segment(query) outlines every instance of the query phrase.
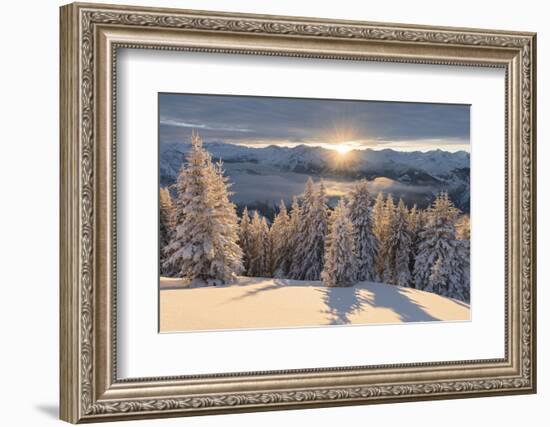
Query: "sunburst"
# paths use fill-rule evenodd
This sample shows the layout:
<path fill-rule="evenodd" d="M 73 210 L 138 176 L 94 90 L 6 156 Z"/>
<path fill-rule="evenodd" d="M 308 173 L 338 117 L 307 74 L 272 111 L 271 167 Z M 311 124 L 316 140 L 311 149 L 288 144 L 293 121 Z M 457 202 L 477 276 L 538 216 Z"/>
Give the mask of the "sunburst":
<path fill-rule="evenodd" d="M 344 155 L 353 150 L 353 147 L 347 144 L 337 144 L 339 145 L 335 145 L 334 148 L 340 155 Z"/>

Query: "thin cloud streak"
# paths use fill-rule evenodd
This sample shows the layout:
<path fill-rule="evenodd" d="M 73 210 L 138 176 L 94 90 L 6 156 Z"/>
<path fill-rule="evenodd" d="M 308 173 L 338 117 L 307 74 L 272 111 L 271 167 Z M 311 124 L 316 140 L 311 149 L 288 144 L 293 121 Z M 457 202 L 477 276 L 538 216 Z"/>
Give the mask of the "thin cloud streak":
<path fill-rule="evenodd" d="M 469 150 L 470 130 L 470 109 L 468 105 L 339 100 L 298 99 L 290 98 L 179 94 L 159 94 L 160 121 L 159 132 L 161 143 L 188 142 L 192 128 L 198 129 L 204 142 L 222 142 L 257 147 L 269 145 L 294 146 L 304 144 L 334 149 L 343 145 L 350 149 L 382 149 L 389 148 L 402 151 L 427 151 L 438 148 L 448 151 Z"/>
<path fill-rule="evenodd" d="M 250 130 L 244 128 L 224 127 L 210 126 L 206 124 L 200 123 L 189 123 L 172 119 L 165 119 L 161 118 L 160 123 L 161 125 L 181 127 L 188 128 L 199 129 L 214 130 L 225 131 L 246 132 L 250 132 Z"/>
<path fill-rule="evenodd" d="M 390 149 L 398 151 L 409 151 L 407 152 L 419 151 L 424 152 L 436 149 L 451 152 L 463 151 L 470 152 L 470 145 L 468 141 L 460 140 L 437 140 L 422 140 L 400 141 L 352 141 L 348 143 L 328 143 L 316 141 L 293 142 L 276 140 L 268 141 L 241 142 L 239 141 L 224 141 L 231 144 L 255 148 L 263 148 L 274 145 L 285 147 L 294 147 L 302 145 L 316 147 L 320 147 L 334 150 L 343 145 L 348 146 L 348 151 L 369 149 L 378 150 Z"/>

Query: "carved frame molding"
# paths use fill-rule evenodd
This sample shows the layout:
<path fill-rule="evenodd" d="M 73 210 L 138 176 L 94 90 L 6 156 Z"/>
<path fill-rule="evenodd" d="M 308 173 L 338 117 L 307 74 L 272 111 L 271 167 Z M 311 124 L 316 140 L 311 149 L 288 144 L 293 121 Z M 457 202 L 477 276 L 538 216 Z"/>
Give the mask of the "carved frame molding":
<path fill-rule="evenodd" d="M 536 185 L 535 180 L 535 34 L 312 19 L 84 4 L 73 4 L 61 7 L 61 297 L 61 419 L 74 422 L 354 404 L 477 396 L 505 393 L 533 393 L 536 387 L 535 290 Z M 431 363 L 373 367 L 360 367 L 198 376 L 193 377 L 122 380 L 116 379 L 116 260 L 116 150 L 116 53 L 118 48 L 140 48 L 324 58 L 435 64 L 504 67 L 507 74 L 506 103 L 507 107 L 506 230 L 507 253 L 506 358 L 499 360 Z"/>

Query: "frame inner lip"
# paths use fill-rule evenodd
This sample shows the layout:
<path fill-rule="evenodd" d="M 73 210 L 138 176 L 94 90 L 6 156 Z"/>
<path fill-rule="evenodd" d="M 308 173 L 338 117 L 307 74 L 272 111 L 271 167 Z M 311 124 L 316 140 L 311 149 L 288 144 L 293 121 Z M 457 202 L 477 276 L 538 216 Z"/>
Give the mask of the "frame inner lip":
<path fill-rule="evenodd" d="M 180 375 L 145 377 L 118 378 L 117 371 L 117 311 L 115 303 L 112 311 L 113 325 L 111 334 L 112 346 L 112 366 L 114 367 L 111 380 L 113 384 L 146 383 L 157 381 L 177 381 L 183 384 L 190 381 L 199 380 L 277 376 L 291 376 L 313 374 L 327 374 L 340 377 L 347 374 L 353 375 L 357 371 L 370 371 L 378 369 L 395 369 L 448 367 L 468 369 L 477 365 L 496 365 L 505 366 L 510 362 L 508 351 L 508 316 L 505 316 L 505 334 L 504 351 L 506 355 L 502 358 L 404 363 L 391 364 L 339 366 L 318 368 L 306 368 L 260 371 L 224 372 L 209 374 Z M 505 80 L 508 81 L 509 69 L 504 63 L 486 62 L 463 62 L 459 60 L 451 62 L 426 59 L 409 58 L 395 61 L 384 57 L 344 57 L 329 54 L 325 55 L 287 52 L 282 52 L 278 56 L 375 62 L 391 62 L 424 65 L 451 65 L 469 67 L 505 68 Z M 131 43 L 119 41 L 111 41 L 112 53 L 111 77 L 112 81 L 112 111 L 117 112 L 117 51 L 122 48 L 131 49 L 166 50 L 166 45 Z M 168 50 L 187 52 L 262 55 L 271 56 L 270 51 L 231 49 L 214 47 L 210 48 L 170 45 Z M 113 153 L 116 153 L 116 113 L 112 123 Z M 114 223 L 112 241 L 116 243 L 116 196 L 113 200 Z M 114 268 L 112 279 L 114 284 L 113 289 L 113 301 L 117 301 L 116 268 Z M 112 251 L 114 255 L 111 262 L 116 266 L 116 256 L 117 250 L 115 246 Z M 116 172 L 116 155 L 113 155 L 112 167 Z M 112 190 L 115 195 L 117 191 L 116 180 L 114 178 Z M 507 282 L 505 288 L 505 305 L 508 304 Z M 506 197 L 505 210 L 508 211 L 508 197 Z M 505 86 L 506 97 L 508 94 L 508 86 Z M 505 126 L 508 125 L 506 117 Z M 506 147 L 506 158 L 508 151 Z"/>

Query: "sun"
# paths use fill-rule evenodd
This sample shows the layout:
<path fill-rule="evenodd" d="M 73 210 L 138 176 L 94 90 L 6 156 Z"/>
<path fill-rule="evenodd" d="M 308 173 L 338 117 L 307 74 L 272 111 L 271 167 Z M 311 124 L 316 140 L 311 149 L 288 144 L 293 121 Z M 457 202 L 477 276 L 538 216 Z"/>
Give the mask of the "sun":
<path fill-rule="evenodd" d="M 344 144 L 338 144 L 340 145 L 336 145 L 334 148 L 339 154 L 344 155 L 346 154 L 353 149 L 351 146 Z"/>

